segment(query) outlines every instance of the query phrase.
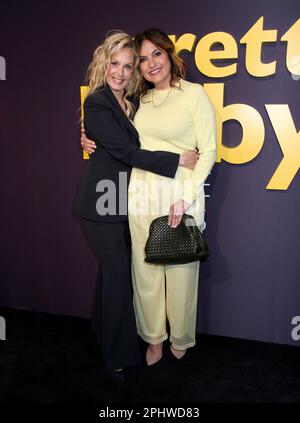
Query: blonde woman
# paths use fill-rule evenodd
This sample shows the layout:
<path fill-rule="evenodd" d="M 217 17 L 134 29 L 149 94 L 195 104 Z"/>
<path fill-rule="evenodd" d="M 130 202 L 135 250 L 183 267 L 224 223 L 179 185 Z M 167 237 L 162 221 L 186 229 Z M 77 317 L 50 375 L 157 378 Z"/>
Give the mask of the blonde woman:
<path fill-rule="evenodd" d="M 138 59 L 131 37 L 122 31 L 109 34 L 104 41 L 95 51 L 88 72 L 89 92 L 84 104 L 84 125 L 87 136 L 94 142 L 95 150 L 88 161 L 81 179 L 75 203 L 75 212 L 82 220 L 85 231 L 99 262 L 99 271 L 93 318 L 93 327 L 101 346 L 104 368 L 110 371 L 121 371 L 124 367 L 139 366 L 140 359 L 132 297 L 131 272 L 131 244 L 127 212 L 127 189 L 132 167 L 133 166 L 171 178 L 175 176 L 178 165 L 193 169 L 199 156 L 194 150 L 180 154 L 170 152 L 141 150 L 138 134 L 131 120 L 134 116 L 135 108 L 130 96 L 134 95 L 139 84 Z"/>

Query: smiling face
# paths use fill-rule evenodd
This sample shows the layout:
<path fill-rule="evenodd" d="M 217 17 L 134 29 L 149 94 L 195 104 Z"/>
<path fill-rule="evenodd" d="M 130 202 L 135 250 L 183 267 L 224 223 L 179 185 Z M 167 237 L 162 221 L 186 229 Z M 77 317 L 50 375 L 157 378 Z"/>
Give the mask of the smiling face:
<path fill-rule="evenodd" d="M 110 87 L 114 94 L 118 97 L 122 96 L 124 94 L 124 90 L 129 83 L 133 73 L 134 63 L 134 55 L 132 49 L 128 48 L 124 48 L 112 57 L 108 67 L 106 78 L 106 82 Z"/>
<path fill-rule="evenodd" d="M 139 54 L 139 68 L 143 77 L 148 81 L 154 84 L 155 88 L 161 90 L 166 89 L 170 87 L 171 77 L 171 65 L 168 53 L 164 50 L 156 46 L 148 40 L 144 40 L 141 46 Z"/>

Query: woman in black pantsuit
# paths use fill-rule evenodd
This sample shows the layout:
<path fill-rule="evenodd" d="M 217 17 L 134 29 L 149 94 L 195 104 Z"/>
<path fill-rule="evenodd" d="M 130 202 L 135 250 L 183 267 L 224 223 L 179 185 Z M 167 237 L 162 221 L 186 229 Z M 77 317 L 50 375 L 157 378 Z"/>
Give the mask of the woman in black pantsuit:
<path fill-rule="evenodd" d="M 131 243 L 129 229 L 127 222 L 110 223 L 106 222 L 92 222 L 84 219 L 84 228 L 93 246 L 100 264 L 96 292 L 93 328 L 97 341 L 102 345 L 102 354 L 103 360 L 107 369 L 111 370 L 138 365 L 140 358 L 137 340 L 135 318 L 132 309 L 131 268 L 130 251 Z"/>
<path fill-rule="evenodd" d="M 178 164 L 193 169 L 199 156 L 193 150 L 180 155 L 167 152 L 140 150 L 138 134 L 130 119 L 134 115 L 135 107 L 129 97 L 136 93 L 139 84 L 138 57 L 134 49 L 131 36 L 122 32 L 117 32 L 108 36 L 95 51 L 88 72 L 89 92 L 84 104 L 84 125 L 87 136 L 95 141 L 97 148 L 87 163 L 81 179 L 75 203 L 75 213 L 82 218 L 85 230 L 99 261 L 99 269 L 97 293 L 95 301 L 98 318 L 94 321 L 100 341 L 104 365 L 107 370 L 118 371 L 126 367 L 139 366 L 140 358 L 131 290 L 130 239 L 127 212 L 127 191 L 131 170 L 133 166 L 165 176 L 174 178 Z"/>

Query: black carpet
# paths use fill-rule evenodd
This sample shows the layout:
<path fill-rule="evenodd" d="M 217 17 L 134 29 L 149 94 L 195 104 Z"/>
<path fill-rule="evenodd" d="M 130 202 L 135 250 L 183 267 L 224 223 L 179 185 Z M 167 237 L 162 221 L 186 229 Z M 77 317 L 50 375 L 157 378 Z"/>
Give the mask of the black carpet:
<path fill-rule="evenodd" d="M 196 347 L 192 348 L 182 360 L 175 359 L 169 351 L 169 344 L 165 342 L 163 359 L 155 366 L 127 370 L 124 381 L 112 379 L 101 371 L 98 348 L 92 342 L 90 336 L 90 321 L 85 319 L 1 308 L 0 315 L 6 319 L 7 331 L 5 341 L 0 341 L 0 369 L 1 373 L 0 396 L 0 403 L 45 404 L 154 403 L 204 403 L 300 403 L 300 348 L 288 346 L 198 334 Z M 141 342 L 141 347 L 144 356 L 146 345 Z"/>

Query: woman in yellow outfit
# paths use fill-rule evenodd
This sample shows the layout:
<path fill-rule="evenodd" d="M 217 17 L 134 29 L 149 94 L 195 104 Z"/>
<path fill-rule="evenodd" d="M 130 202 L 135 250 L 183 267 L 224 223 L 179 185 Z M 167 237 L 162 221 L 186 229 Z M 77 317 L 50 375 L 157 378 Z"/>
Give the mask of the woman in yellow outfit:
<path fill-rule="evenodd" d="M 176 358 L 183 358 L 187 348 L 195 346 L 195 341 L 199 262 L 177 265 L 155 265 L 146 263 L 144 259 L 144 248 L 148 237 L 150 224 L 155 217 L 169 214 L 169 224 L 174 227 L 179 224 L 184 213 L 193 215 L 198 225 L 204 229 L 204 183 L 215 161 L 216 145 L 216 128 L 213 108 L 202 86 L 182 79 L 184 71 L 184 63 L 176 54 L 173 44 L 166 34 L 157 29 L 149 29 L 135 37 L 134 42 L 140 58 L 140 70 L 143 77 L 143 84 L 140 105 L 134 120 L 135 126 L 140 136 L 141 148 L 149 150 L 162 150 L 179 153 L 189 149 L 198 148 L 200 157 L 194 171 L 178 168 L 174 180 L 136 168 L 132 171 L 129 188 L 129 220 L 132 243 L 132 267 L 134 294 L 134 302 L 138 334 L 149 344 L 146 355 L 148 365 L 155 364 L 162 356 L 162 342 L 168 338 L 166 323 L 169 319 L 171 351 Z"/>

